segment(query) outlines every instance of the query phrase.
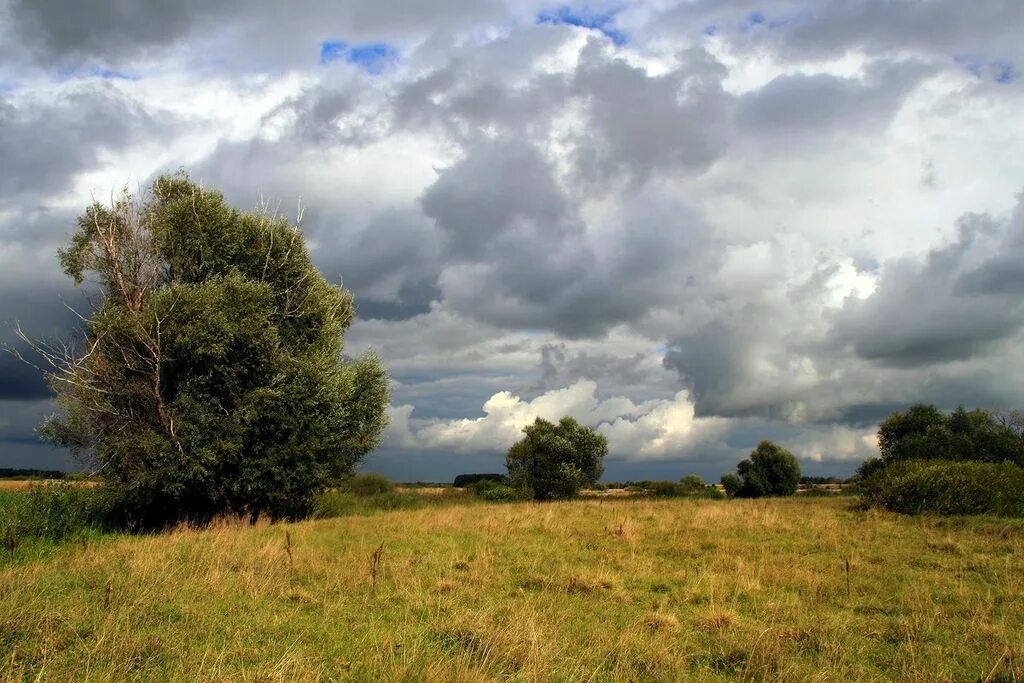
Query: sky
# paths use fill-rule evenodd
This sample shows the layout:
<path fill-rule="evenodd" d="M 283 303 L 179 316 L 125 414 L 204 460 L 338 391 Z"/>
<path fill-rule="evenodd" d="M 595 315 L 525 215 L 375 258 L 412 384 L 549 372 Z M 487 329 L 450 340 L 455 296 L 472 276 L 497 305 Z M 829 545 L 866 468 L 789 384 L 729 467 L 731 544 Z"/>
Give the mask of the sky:
<path fill-rule="evenodd" d="M 402 480 L 444 481 L 461 472 L 501 471 L 504 453 L 533 419 L 571 415 L 609 437 L 606 479 L 676 478 L 692 472 L 714 480 L 767 437 L 792 450 L 806 474 L 846 476 L 876 451 L 875 430 L 882 416 L 915 402 L 1024 409 L 1024 4 L 1018 0 L 703 0 L 568 4 L 492 0 L 198 1 L 136 3 L 119 0 L 0 0 L 0 342 L 13 343 L 16 324 L 36 338 L 69 338 L 85 300 L 60 271 L 55 256 L 86 204 L 180 168 L 242 209 L 266 202 L 301 220 L 314 259 L 327 278 L 354 291 L 359 313 L 346 338 L 348 354 L 376 348 L 392 375 L 391 426 L 363 467 Z M 35 371 L 0 353 L 0 467 L 75 467 L 67 454 L 39 442 L 34 426 L 53 409 L 47 387 Z"/>

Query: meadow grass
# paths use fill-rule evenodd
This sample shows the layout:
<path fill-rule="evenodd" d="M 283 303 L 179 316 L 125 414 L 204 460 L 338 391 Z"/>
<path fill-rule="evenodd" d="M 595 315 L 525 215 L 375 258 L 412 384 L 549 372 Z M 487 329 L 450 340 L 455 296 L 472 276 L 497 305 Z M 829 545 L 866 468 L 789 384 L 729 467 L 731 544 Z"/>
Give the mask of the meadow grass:
<path fill-rule="evenodd" d="M 1003 519 L 911 517 L 853 509 L 850 499 L 811 498 L 750 501 L 615 499 L 557 503 L 451 504 L 278 525 L 224 524 L 151 536 L 117 536 L 63 545 L 46 558 L 0 566 L 0 680 L 240 680 L 247 681 L 410 680 L 467 681 L 504 680 L 914 680 L 919 681 L 1010 680 L 1024 673 L 1013 655 L 1024 655 L 1024 521 Z"/>

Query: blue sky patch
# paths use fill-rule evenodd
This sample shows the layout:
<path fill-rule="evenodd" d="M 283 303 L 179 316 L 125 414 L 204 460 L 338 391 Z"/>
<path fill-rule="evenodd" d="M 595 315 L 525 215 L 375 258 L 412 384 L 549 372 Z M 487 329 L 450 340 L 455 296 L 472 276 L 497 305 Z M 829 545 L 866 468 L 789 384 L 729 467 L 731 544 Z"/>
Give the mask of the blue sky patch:
<path fill-rule="evenodd" d="M 91 78 L 99 78 L 107 80 L 120 80 L 135 81 L 140 80 L 141 76 L 135 74 L 93 65 L 95 66 L 83 66 L 71 67 L 61 70 L 58 75 L 58 80 L 63 81 L 72 79 Z"/>
<path fill-rule="evenodd" d="M 615 9 L 602 12 L 595 12 L 586 7 L 575 9 L 563 4 L 556 9 L 543 11 L 536 16 L 536 23 L 541 24 L 569 25 L 598 31 L 610 39 L 616 45 L 624 45 L 627 41 L 626 34 L 614 26 L 615 16 L 619 10 Z"/>
<path fill-rule="evenodd" d="M 954 62 L 977 78 L 981 79 L 990 76 L 993 82 L 1004 85 L 1014 84 L 1019 75 L 1013 63 L 1008 60 L 1002 59 L 987 62 L 983 57 L 976 54 L 963 54 L 954 56 Z"/>
<path fill-rule="evenodd" d="M 337 61 L 341 61 L 358 66 L 370 73 L 375 74 L 379 73 L 389 65 L 397 61 L 398 51 L 394 46 L 382 42 L 355 44 L 350 44 L 344 41 L 326 41 L 321 43 L 320 56 L 320 64 L 326 64 Z"/>
<path fill-rule="evenodd" d="M 954 56 L 954 62 L 961 66 L 974 76 L 980 78 L 982 74 L 981 71 L 982 68 L 981 61 L 976 55 L 965 54 Z"/>
<path fill-rule="evenodd" d="M 127 80 L 135 81 L 140 79 L 140 76 L 120 71 L 108 69 L 101 67 L 93 67 L 87 70 L 88 75 L 106 79 Z"/>
<path fill-rule="evenodd" d="M 763 12 L 758 11 L 754 11 L 749 13 L 745 19 L 741 22 L 740 29 L 743 32 L 748 32 L 753 30 L 756 28 L 766 24 L 767 20 Z"/>
<path fill-rule="evenodd" d="M 813 12 L 807 11 L 789 12 L 770 18 L 763 11 L 752 11 L 741 21 L 739 28 L 742 33 L 749 33 L 756 30 L 765 29 L 772 31 L 786 28 L 805 23 L 813 18 Z"/>
<path fill-rule="evenodd" d="M 1013 64 L 1005 60 L 998 60 L 991 63 L 991 68 L 994 82 L 1001 84 L 1009 84 L 1014 82 L 1018 75 Z"/>

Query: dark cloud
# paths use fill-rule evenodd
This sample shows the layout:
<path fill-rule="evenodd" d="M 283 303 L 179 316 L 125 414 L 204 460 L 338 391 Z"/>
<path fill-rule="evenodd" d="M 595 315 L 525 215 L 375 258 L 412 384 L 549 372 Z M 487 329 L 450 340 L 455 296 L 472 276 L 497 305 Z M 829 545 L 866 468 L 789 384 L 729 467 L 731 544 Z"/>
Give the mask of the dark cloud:
<path fill-rule="evenodd" d="M 879 63 L 868 69 L 865 78 L 847 78 L 824 73 L 811 75 L 799 74 L 779 76 L 761 88 L 741 97 L 737 108 L 737 123 L 746 131 L 756 137 L 764 136 L 773 138 L 780 144 L 790 146 L 801 141 L 820 143 L 822 138 L 845 137 L 855 130 L 885 129 L 909 93 L 932 69 L 916 62 Z"/>
<path fill-rule="evenodd" d="M 169 115 L 151 113 L 121 93 L 110 84 L 77 86 L 53 100 L 33 100 L 0 93 L 0 156 L 4 161 L 0 171 L 0 197 L 9 198 L 25 194 L 48 200 L 67 189 L 76 173 L 96 167 L 102 153 L 121 149 L 133 143 L 146 142 L 155 143 L 167 137 L 176 125 L 175 119 Z"/>
<path fill-rule="evenodd" d="M 35 60 L 46 64 L 86 63 L 98 61 L 106 65 L 121 65 L 133 60 L 149 59 L 168 51 L 181 50 L 189 54 L 189 47 L 202 45 L 202 55 L 192 53 L 192 59 L 206 66 L 238 66 L 274 69 L 297 63 L 314 64 L 323 40 L 414 40 L 434 32 L 447 33 L 490 18 L 497 18 L 504 10 L 504 2 L 485 0 L 468 4 L 454 0 L 428 0 L 412 3 L 398 1 L 358 0 L 341 3 L 311 0 L 288 6 L 266 0 L 248 0 L 237 2 L 188 0 L 170 3 L 134 3 L 121 0 L 83 0 L 71 10 L 59 0 L 15 0 L 9 10 L 15 33 Z"/>
<path fill-rule="evenodd" d="M 194 2 L 142 4 L 112 0 L 85 0 L 76 4 L 72 10 L 60 0 L 15 0 L 10 9 L 10 14 L 18 30 L 32 47 L 36 57 L 45 61 L 59 61 L 66 58 L 81 59 L 101 58 L 112 59 L 133 55 L 142 50 L 170 45 L 184 35 L 195 23 L 204 7 L 210 7 L 212 16 L 217 19 L 229 3 Z"/>
<path fill-rule="evenodd" d="M 610 228 L 603 237 L 589 230 L 562 236 L 556 231 L 545 232 L 542 225 L 506 235 L 495 242 L 494 257 L 490 261 L 446 266 L 439 279 L 448 304 L 456 311 L 498 326 L 519 329 L 550 329 L 571 338 L 603 336 L 612 326 L 642 320 L 652 308 L 675 299 L 678 290 L 665 284 L 683 281 L 697 259 L 702 258 L 708 237 L 708 225 L 683 203 L 641 191 L 633 192 L 618 212 L 605 217 Z"/>
<path fill-rule="evenodd" d="M 728 145 L 732 100 L 721 84 L 728 70 L 703 49 L 693 48 L 679 53 L 679 66 L 665 75 L 651 75 L 646 69 L 630 65 L 626 60 L 607 57 L 600 42 L 593 39 L 582 52 L 573 83 L 574 91 L 585 103 L 590 124 L 577 142 L 576 157 L 579 171 L 585 179 L 606 181 L 623 175 L 642 182 L 657 170 L 703 171 L 724 152 Z"/>
<path fill-rule="evenodd" d="M 435 183 L 425 191 L 422 199 L 423 213 L 435 220 L 443 235 L 447 254 L 456 261 L 476 260 L 487 255 L 498 257 L 509 241 L 533 240 L 556 245 L 582 228 L 573 206 L 557 182 L 550 164 L 536 149 L 517 140 L 503 140 L 495 142 L 485 141 L 472 148 L 466 157 L 442 172 Z"/>
<path fill-rule="evenodd" d="M 951 57 L 958 54 L 1010 50 L 1019 53 L 1019 28 L 1024 22 L 1024 5 L 1014 0 L 994 0 L 978 4 L 968 4 L 954 0 L 931 0 L 927 2 L 891 2 L 887 0 L 831 0 L 815 7 L 800 21 L 784 28 L 779 32 L 787 50 L 797 53 L 823 57 L 850 50 L 901 52 L 916 50 Z"/>
<path fill-rule="evenodd" d="M 540 349 L 539 377 L 535 382 L 523 387 L 520 393 L 527 397 L 572 385 L 581 380 L 591 380 L 597 382 L 600 396 L 623 395 L 630 396 L 637 400 L 644 400 L 652 398 L 671 398 L 678 389 L 678 383 L 672 373 L 665 371 L 657 361 L 657 356 L 650 353 L 638 352 L 628 355 L 620 355 L 571 349 L 563 342 L 543 344 Z"/>
<path fill-rule="evenodd" d="M 1024 369 L 1014 350 L 1019 347 L 1024 320 L 1024 306 L 1009 274 L 1016 273 L 1013 257 L 1022 244 L 1024 212 L 1019 205 L 1011 217 L 1002 221 L 981 215 L 968 215 L 960 220 L 956 238 L 918 258 L 906 257 L 883 262 L 875 291 L 865 298 L 849 295 L 839 310 L 823 306 L 820 294 L 841 271 L 835 264 L 822 266 L 801 284 L 781 288 L 777 282 L 753 289 L 738 287 L 720 279 L 716 305 L 701 312 L 687 331 L 675 336 L 662 362 L 692 389 L 698 416 L 762 417 L 797 423 L 835 421 L 858 425 L 878 419 L 896 406 L 927 400 L 949 408 L 961 403 L 994 407 L 1019 404 L 1020 396 L 1010 378 Z"/>
<path fill-rule="evenodd" d="M 1024 235 L 1024 208 L 1019 206 L 1014 217 L 1005 223 L 995 225 L 987 216 L 968 216 L 960 221 L 958 237 L 955 241 L 930 251 L 922 262 L 904 259 L 891 264 L 885 269 L 877 290 L 865 300 L 849 300 L 839 316 L 832 334 L 834 340 L 852 345 L 859 357 L 889 365 L 922 366 L 985 355 L 1017 334 L 1024 324 L 1024 303 L 1020 296 L 1021 264 L 1018 255 Z"/>
<path fill-rule="evenodd" d="M 357 312 L 363 318 L 405 319 L 429 311 L 430 304 L 442 296 L 436 285 L 440 246 L 432 226 L 419 215 L 412 212 L 389 211 L 378 213 L 351 243 L 325 245 L 314 252 L 314 258 L 320 268 L 327 274 L 339 273 L 345 285 L 357 294 Z M 318 232 L 326 237 L 331 232 L 322 226 Z"/>
<path fill-rule="evenodd" d="M 0 402 L 16 400 L 18 401 L 46 399 L 51 396 L 51 391 L 45 380 L 43 373 L 6 351 L 0 349 Z"/>
<path fill-rule="evenodd" d="M 884 0 L 828 0 L 812 3 L 795 0 L 698 0 L 676 3 L 646 29 L 652 33 L 698 37 L 706 32 L 727 38 L 734 49 L 754 52 L 772 50 L 779 56 L 793 60 L 830 59 L 855 51 L 876 56 L 904 55 L 912 53 L 934 57 L 937 61 L 951 64 L 954 56 L 967 56 L 988 61 L 1022 56 L 1018 32 L 1024 20 L 1024 6 L 1014 0 L 994 0 L 979 4 L 964 3 L 957 0 L 898 1 Z"/>

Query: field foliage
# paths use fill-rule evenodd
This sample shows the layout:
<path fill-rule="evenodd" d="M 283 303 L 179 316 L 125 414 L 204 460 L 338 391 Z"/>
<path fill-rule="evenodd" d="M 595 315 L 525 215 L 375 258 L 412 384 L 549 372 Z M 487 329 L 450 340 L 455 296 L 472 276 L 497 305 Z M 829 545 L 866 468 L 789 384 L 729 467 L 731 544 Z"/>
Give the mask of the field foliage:
<path fill-rule="evenodd" d="M 1024 652 L 1024 521 L 986 517 L 914 517 L 852 507 L 849 498 L 802 498 L 724 501 L 644 498 L 489 504 L 474 498 L 398 491 L 388 495 L 420 495 L 417 506 L 288 524 L 250 526 L 231 522 L 149 536 L 112 536 L 61 545 L 46 557 L 0 565 L 0 679 L 332 681 L 336 680 L 697 680 L 961 681 L 1024 675 L 1010 653 Z M 367 505 L 351 493 L 332 492 L 338 505 Z"/>
<path fill-rule="evenodd" d="M 895 462 L 877 470 L 867 478 L 862 486 L 865 502 L 896 512 L 915 514 L 926 512 L 951 515 L 984 514 L 1024 517 L 1024 468 L 1010 462 L 996 464 L 972 461 L 911 460 Z"/>

